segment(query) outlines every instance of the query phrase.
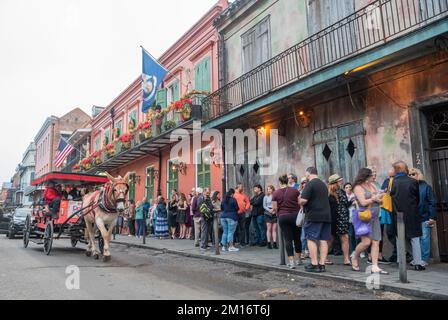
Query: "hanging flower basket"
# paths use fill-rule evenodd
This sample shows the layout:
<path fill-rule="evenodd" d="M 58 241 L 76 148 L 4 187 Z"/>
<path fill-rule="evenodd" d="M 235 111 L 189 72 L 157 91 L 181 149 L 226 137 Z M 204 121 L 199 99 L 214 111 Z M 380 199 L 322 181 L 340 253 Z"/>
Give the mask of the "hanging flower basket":
<path fill-rule="evenodd" d="M 134 136 L 132 134 L 128 133 L 124 134 L 125 135 L 120 136 L 119 140 L 121 143 L 122 150 L 127 150 L 131 148 L 131 144 Z"/>

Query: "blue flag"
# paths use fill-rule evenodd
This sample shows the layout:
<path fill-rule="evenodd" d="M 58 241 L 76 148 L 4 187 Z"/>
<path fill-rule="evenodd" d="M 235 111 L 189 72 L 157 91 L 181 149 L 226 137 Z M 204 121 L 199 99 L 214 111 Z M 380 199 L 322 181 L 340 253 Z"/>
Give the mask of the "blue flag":
<path fill-rule="evenodd" d="M 158 88 L 162 83 L 164 78 L 168 71 L 164 68 L 142 48 L 143 61 L 142 76 L 143 101 L 142 106 L 142 112 L 146 114 L 153 103 L 156 97 L 156 93 Z"/>

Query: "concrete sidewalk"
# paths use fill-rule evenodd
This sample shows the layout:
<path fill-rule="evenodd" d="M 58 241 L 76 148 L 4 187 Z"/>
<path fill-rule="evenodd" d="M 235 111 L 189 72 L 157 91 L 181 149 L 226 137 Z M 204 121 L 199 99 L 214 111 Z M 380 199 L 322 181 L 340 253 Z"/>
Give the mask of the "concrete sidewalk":
<path fill-rule="evenodd" d="M 270 250 L 266 248 L 252 247 L 243 248 L 239 252 L 235 253 L 223 252 L 219 255 L 215 255 L 215 249 L 211 248 L 204 253 L 194 246 L 193 241 L 189 240 L 162 240 L 151 238 L 146 238 L 146 244 L 142 245 L 142 238 L 138 239 L 134 237 L 122 236 L 117 235 L 114 243 L 137 247 L 163 251 L 170 253 L 210 260 L 230 263 L 242 266 L 297 274 L 302 276 L 320 278 L 329 278 L 343 282 L 349 282 L 356 285 L 365 286 L 369 276 L 372 281 L 373 279 L 370 274 L 362 272 L 353 272 L 350 267 L 343 266 L 343 262 L 341 257 L 329 257 L 335 264 L 327 267 L 327 272 L 317 274 L 305 272 L 303 266 L 299 266 L 294 270 L 290 270 L 285 266 L 280 266 L 280 254 L 279 250 Z M 411 269 L 408 270 L 408 279 L 409 283 L 405 284 L 399 282 L 398 265 L 393 264 L 381 266 L 391 274 L 381 276 L 380 281 L 380 287 L 385 290 L 414 296 L 427 299 L 448 299 L 448 264 L 436 264 L 428 266 L 426 271 L 418 272 Z M 361 260 L 361 270 L 366 270 L 367 265 L 365 260 Z M 305 260 L 304 263 L 309 263 L 309 260 Z"/>

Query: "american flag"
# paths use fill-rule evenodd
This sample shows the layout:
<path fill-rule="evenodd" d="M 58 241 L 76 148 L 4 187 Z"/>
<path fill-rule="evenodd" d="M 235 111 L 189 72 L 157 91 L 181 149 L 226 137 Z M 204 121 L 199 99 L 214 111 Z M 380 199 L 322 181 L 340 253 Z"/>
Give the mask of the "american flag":
<path fill-rule="evenodd" d="M 63 165 L 64 161 L 67 157 L 74 149 L 74 147 L 61 137 L 60 139 L 58 148 L 55 155 L 54 164 L 56 167 L 60 167 Z"/>

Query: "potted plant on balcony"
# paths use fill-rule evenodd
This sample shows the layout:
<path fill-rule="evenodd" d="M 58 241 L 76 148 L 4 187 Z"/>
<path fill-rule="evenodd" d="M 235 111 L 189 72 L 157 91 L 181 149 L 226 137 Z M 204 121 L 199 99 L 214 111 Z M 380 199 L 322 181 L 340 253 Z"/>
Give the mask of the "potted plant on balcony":
<path fill-rule="evenodd" d="M 185 97 L 175 103 L 175 106 L 176 112 L 180 113 L 181 119 L 182 121 L 186 121 L 190 119 L 191 115 L 192 107 L 192 101 L 189 97 Z"/>
<path fill-rule="evenodd" d="M 111 144 L 109 144 L 105 146 L 105 150 L 107 154 L 108 157 L 111 158 L 115 156 L 115 146 L 112 142 Z"/>
<path fill-rule="evenodd" d="M 83 159 L 82 159 L 80 163 L 80 167 L 85 171 L 85 170 L 89 170 L 93 167 L 92 166 L 91 160 L 92 161 L 91 157 L 87 157 Z"/>
<path fill-rule="evenodd" d="M 102 159 L 101 157 L 102 153 L 101 151 L 97 151 L 93 153 L 92 153 L 91 157 L 92 159 L 92 163 L 95 167 L 95 165 L 100 165 L 102 163 Z"/>
<path fill-rule="evenodd" d="M 167 131 L 175 127 L 176 127 L 176 122 L 173 120 L 167 120 L 164 124 L 164 130 Z"/>
<path fill-rule="evenodd" d="M 140 141 L 142 141 L 148 139 L 152 137 L 152 132 L 151 127 L 152 129 L 151 122 L 149 121 L 145 121 L 139 125 L 137 129 L 140 131 Z"/>
<path fill-rule="evenodd" d="M 119 137 L 119 142 L 121 142 L 122 148 L 122 150 L 127 150 L 131 148 L 131 143 L 133 139 L 133 135 L 129 133 L 126 133 Z"/>

